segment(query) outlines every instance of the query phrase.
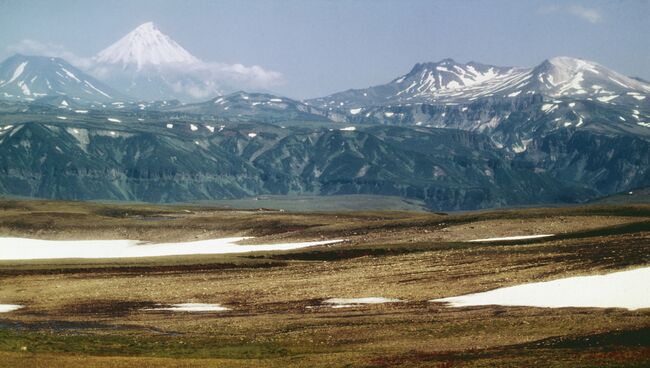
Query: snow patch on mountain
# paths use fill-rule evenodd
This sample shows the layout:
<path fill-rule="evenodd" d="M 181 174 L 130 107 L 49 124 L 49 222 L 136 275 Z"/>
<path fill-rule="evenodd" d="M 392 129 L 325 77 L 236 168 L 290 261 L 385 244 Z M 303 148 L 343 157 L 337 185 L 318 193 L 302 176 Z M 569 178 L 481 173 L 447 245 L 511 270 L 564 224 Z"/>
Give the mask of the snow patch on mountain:
<path fill-rule="evenodd" d="M 0 92 L 5 98 L 20 99 L 31 101 L 37 98 L 48 96 L 67 96 L 82 103 L 106 102 L 119 94 L 87 74 L 71 65 L 62 59 L 42 56 L 28 56 L 17 54 L 0 63 L 0 78 L 5 79 L 0 85 Z"/>
<path fill-rule="evenodd" d="M 14 81 L 23 73 L 24 69 L 28 62 L 24 61 L 26 62 L 23 62 L 18 66 L 14 72 L 14 73 L 11 78 L 5 85 L 13 82 Z"/>

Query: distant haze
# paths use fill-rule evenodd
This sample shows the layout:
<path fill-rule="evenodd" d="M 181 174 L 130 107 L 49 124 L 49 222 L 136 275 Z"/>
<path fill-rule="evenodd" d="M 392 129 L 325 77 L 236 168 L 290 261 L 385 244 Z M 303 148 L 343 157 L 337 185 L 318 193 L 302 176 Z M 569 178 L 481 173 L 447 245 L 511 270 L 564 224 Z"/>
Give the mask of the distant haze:
<path fill-rule="evenodd" d="M 256 66 L 282 76 L 268 90 L 295 98 L 318 97 L 350 88 L 362 88 L 386 82 L 407 72 L 416 62 L 435 61 L 450 57 L 462 62 L 473 60 L 487 64 L 533 66 L 548 58 L 565 55 L 592 60 L 625 74 L 650 80 L 650 21 L 650 0 L 610 1 L 531 1 L 509 0 L 479 1 L 394 1 L 382 0 L 330 1 L 163 1 L 81 1 L 77 0 L 29 1 L 0 1 L 0 59 L 15 53 L 57 55 L 81 67 L 87 60 L 143 23 L 153 21 L 165 33 L 202 61 L 227 65 Z"/>

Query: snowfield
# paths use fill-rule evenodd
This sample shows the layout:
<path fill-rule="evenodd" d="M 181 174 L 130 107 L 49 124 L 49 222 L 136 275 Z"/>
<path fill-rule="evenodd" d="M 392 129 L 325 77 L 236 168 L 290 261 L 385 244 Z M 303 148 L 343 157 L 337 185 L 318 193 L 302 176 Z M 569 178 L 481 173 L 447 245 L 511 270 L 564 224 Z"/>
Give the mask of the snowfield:
<path fill-rule="evenodd" d="M 554 236 L 554 234 L 541 234 L 537 235 L 532 235 L 518 236 L 502 237 L 490 238 L 478 239 L 470 240 L 467 242 L 482 242 L 501 241 L 520 240 L 541 238 Z"/>
<path fill-rule="evenodd" d="M 631 310 L 650 308 L 650 267 L 599 275 L 573 277 L 544 282 L 540 282 L 502 288 L 480 293 L 432 300 L 430 301 L 447 303 L 451 307 L 480 306 L 491 305 L 560 308 L 566 307 L 621 308 Z"/>
<path fill-rule="evenodd" d="M 235 243 L 243 240 L 250 239 L 250 237 L 233 237 L 189 242 L 167 243 L 148 243 L 135 240 L 48 240 L 21 238 L 0 238 L 0 260 L 64 259 L 69 258 L 126 258 L 183 255 L 243 253 L 261 251 L 290 250 L 319 245 L 338 243 L 344 240 L 333 240 L 293 243 L 268 244 L 260 245 L 240 245 Z"/>
<path fill-rule="evenodd" d="M 172 304 L 168 307 L 152 308 L 144 309 L 150 311 L 162 311 L 185 312 L 214 312 L 227 311 L 232 309 L 224 307 L 219 304 L 188 303 L 182 303 L 178 304 Z"/>
<path fill-rule="evenodd" d="M 20 305 L 8 304 L 0 304 L 0 313 L 6 313 L 11 312 L 24 307 Z"/>

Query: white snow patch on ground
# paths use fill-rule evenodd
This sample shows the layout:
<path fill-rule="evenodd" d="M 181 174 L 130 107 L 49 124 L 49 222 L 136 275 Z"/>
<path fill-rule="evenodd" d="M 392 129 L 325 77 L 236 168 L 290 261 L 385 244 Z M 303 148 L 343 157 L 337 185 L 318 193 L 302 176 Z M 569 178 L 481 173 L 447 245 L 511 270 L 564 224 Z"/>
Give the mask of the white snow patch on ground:
<path fill-rule="evenodd" d="M 22 62 L 15 70 L 12 76 L 9 81 L 4 84 L 6 85 L 13 82 L 14 81 L 23 73 L 24 69 L 28 62 Z"/>
<path fill-rule="evenodd" d="M 356 129 L 356 127 L 352 126 L 348 126 L 350 127 L 345 127 L 338 130 L 345 131 L 355 131 Z"/>
<path fill-rule="evenodd" d="M 532 142 L 532 139 L 523 139 L 520 144 L 517 144 L 512 146 L 512 150 L 516 153 L 521 153 L 527 150 L 527 146 Z"/>
<path fill-rule="evenodd" d="M 112 98 L 111 96 L 95 87 L 93 84 L 85 80 L 84 83 L 91 88 L 104 96 L 108 98 Z"/>
<path fill-rule="evenodd" d="M 79 83 L 81 83 L 81 82 L 73 73 L 66 69 L 62 67 L 61 68 L 67 76 L 73 79 Z"/>
<path fill-rule="evenodd" d="M 541 110 L 545 112 L 545 113 L 549 113 L 553 111 L 557 108 L 557 105 L 553 104 L 543 104 L 543 107 L 542 105 Z"/>
<path fill-rule="evenodd" d="M 362 110 L 362 108 L 354 108 L 349 110 L 350 114 L 355 115 L 361 112 Z"/>
<path fill-rule="evenodd" d="M 554 234 L 541 234 L 537 235 L 529 235 L 519 236 L 501 237 L 491 238 L 479 239 L 469 240 L 469 242 L 481 242 L 502 241 L 518 240 L 533 239 L 554 236 Z"/>
<path fill-rule="evenodd" d="M 88 112 L 88 110 L 75 110 L 75 113 L 82 114 L 87 114 Z"/>
<path fill-rule="evenodd" d="M 192 124 L 190 124 L 190 127 L 191 131 L 195 131 L 199 129 L 198 128 L 196 125 Z"/>
<path fill-rule="evenodd" d="M 386 112 L 384 113 L 385 117 L 390 117 L 394 116 L 394 113 L 392 112 Z"/>
<path fill-rule="evenodd" d="M 170 123 L 167 123 L 166 126 L 166 128 L 172 129 L 174 125 Z"/>
<path fill-rule="evenodd" d="M 190 242 L 164 243 L 148 243 L 135 240 L 74 240 L 68 241 L 2 237 L 0 241 L 0 260 L 58 259 L 73 258 L 124 258 L 203 254 L 219 254 L 242 253 L 261 251 L 288 250 L 342 242 L 344 240 L 333 240 L 306 242 L 253 245 L 240 245 L 235 243 L 243 240 L 250 239 L 250 237 L 236 237 L 205 240 Z"/>
<path fill-rule="evenodd" d="M 151 308 L 144 309 L 151 311 L 162 311 L 185 312 L 218 312 L 232 310 L 229 308 L 224 307 L 219 304 L 192 303 L 181 303 L 179 304 L 171 304 L 169 307 Z"/>
<path fill-rule="evenodd" d="M 108 118 L 107 120 L 111 122 L 120 123 L 121 123 L 121 120 L 114 118 Z"/>
<path fill-rule="evenodd" d="M 247 134 L 249 136 L 247 137 L 253 138 L 257 136 L 257 133 L 252 132 Z"/>
<path fill-rule="evenodd" d="M 638 100 L 644 100 L 646 97 L 647 96 L 637 95 L 630 95 L 634 98 Z"/>
<path fill-rule="evenodd" d="M 67 120 L 67 117 L 61 116 L 57 116 L 58 119 L 63 120 Z"/>
<path fill-rule="evenodd" d="M 206 125 L 205 126 L 206 130 L 207 129 L 212 133 L 214 133 L 215 129 L 215 127 L 214 126 Z"/>
<path fill-rule="evenodd" d="M 31 95 L 31 92 L 29 88 L 24 82 L 25 81 L 20 81 L 18 84 L 20 87 L 24 95 L 29 96 Z"/>
<path fill-rule="evenodd" d="M 22 308 L 24 307 L 20 305 L 8 304 L 0 304 L 0 313 L 6 313 L 11 312 Z"/>
<path fill-rule="evenodd" d="M 599 308 L 622 308 L 632 310 L 650 308 L 650 267 L 599 275 L 571 277 L 552 281 L 532 283 L 497 289 L 485 292 L 454 297 L 432 300 L 434 302 L 446 302 L 452 307 L 488 305 L 521 306 L 556 308 L 572 307 Z"/>
<path fill-rule="evenodd" d="M 618 97 L 618 95 L 612 95 L 614 96 L 597 97 L 597 101 L 598 100 L 602 102 L 607 103 L 612 100 Z"/>

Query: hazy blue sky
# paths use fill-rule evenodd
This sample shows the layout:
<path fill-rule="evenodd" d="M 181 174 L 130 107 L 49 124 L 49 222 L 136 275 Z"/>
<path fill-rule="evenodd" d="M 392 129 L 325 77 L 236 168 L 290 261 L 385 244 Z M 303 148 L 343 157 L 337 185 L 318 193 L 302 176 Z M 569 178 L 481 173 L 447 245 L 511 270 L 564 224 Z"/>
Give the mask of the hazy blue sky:
<path fill-rule="evenodd" d="M 315 97 L 350 88 L 359 88 L 385 82 L 407 72 L 414 63 L 450 57 L 462 62 L 475 61 L 500 65 L 532 66 L 551 56 L 566 55 L 593 60 L 625 74 L 650 79 L 650 0 L 604 1 L 526 1 L 522 0 L 444 1 L 335 0 L 235 1 L 166 1 L 162 0 L 94 1 L 87 0 L 13 1 L 0 0 L 0 58 L 21 49 L 17 46 L 26 40 L 37 42 L 64 55 L 92 56 L 143 22 L 151 21 L 196 56 L 206 61 L 256 65 L 282 73 L 284 82 L 273 90 L 292 97 Z"/>

